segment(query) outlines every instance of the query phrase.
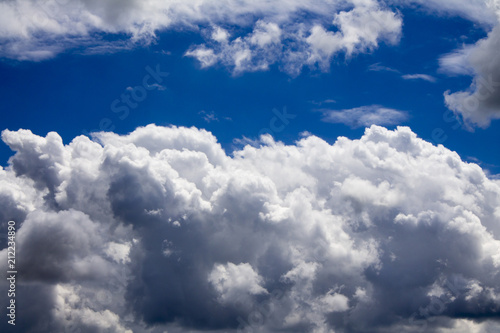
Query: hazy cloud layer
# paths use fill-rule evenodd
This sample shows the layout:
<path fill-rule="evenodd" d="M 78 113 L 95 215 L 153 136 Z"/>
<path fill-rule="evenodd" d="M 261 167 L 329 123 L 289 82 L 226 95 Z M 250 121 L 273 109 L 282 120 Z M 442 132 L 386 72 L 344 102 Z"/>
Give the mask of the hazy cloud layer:
<path fill-rule="evenodd" d="M 358 141 L 340 137 L 333 145 L 311 135 L 288 147 L 264 135 L 258 147 L 247 146 L 228 157 L 212 134 L 195 128 L 149 126 L 122 137 L 112 133 L 97 133 L 94 142 L 81 135 L 65 146 L 56 132 L 41 138 L 26 130 L 2 132 L 2 138 L 16 153 L 7 168 L 0 171 L 1 228 L 11 219 L 17 221 L 18 274 L 19 329 L 24 332 L 274 332 L 490 332 L 499 330 L 500 298 L 500 182 L 487 178 L 479 165 L 462 162 L 456 153 L 423 141 L 404 126 L 392 131 L 372 125 Z M 6 272 L 7 252 L 2 242 L 0 269 Z M 0 284 L 0 293 L 6 293 L 5 281 Z M 6 321 L 0 321 L 1 331 L 6 331 Z"/>

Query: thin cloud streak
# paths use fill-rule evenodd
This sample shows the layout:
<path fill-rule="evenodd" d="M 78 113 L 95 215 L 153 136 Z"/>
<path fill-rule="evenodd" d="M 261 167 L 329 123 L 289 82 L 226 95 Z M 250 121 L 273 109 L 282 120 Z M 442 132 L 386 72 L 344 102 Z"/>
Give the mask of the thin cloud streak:
<path fill-rule="evenodd" d="M 392 125 L 397 125 L 402 123 L 408 119 L 408 115 L 407 112 L 384 107 L 380 105 L 370 105 L 350 109 L 338 110 L 321 109 L 323 116 L 322 121 L 330 123 L 342 123 L 352 128 L 367 127 L 374 125 L 381 125 L 385 126 Z"/>
<path fill-rule="evenodd" d="M 402 78 L 406 80 L 422 80 L 434 83 L 435 82 L 438 80 L 434 77 L 426 74 L 407 74 L 402 76 Z"/>

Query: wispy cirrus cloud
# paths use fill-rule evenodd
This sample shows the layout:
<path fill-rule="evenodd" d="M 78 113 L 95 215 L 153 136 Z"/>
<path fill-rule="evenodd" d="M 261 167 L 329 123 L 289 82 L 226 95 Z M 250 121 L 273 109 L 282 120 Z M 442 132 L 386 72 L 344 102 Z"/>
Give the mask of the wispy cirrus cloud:
<path fill-rule="evenodd" d="M 203 110 L 198 113 L 207 123 L 209 123 L 215 121 L 217 121 L 218 123 L 219 120 L 216 114 L 212 111 L 207 111 Z"/>
<path fill-rule="evenodd" d="M 400 73 L 400 71 L 396 69 L 386 66 L 382 65 L 379 61 L 379 63 L 375 63 L 373 64 L 368 67 L 368 71 L 382 72 L 384 71 L 389 72 Z"/>
<path fill-rule="evenodd" d="M 402 75 L 402 78 L 406 80 L 422 80 L 434 83 L 435 82 L 438 80 L 434 77 L 430 75 L 426 74 L 405 74 L 407 75 Z"/>
<path fill-rule="evenodd" d="M 368 72 L 369 71 L 380 72 L 389 72 L 393 73 L 400 74 L 402 79 L 409 80 L 424 80 L 430 82 L 436 82 L 436 78 L 430 75 L 426 74 L 401 74 L 401 73 L 401 71 L 391 67 L 385 66 L 380 63 L 375 63 L 367 67 Z"/>
<path fill-rule="evenodd" d="M 470 65 L 467 60 L 469 54 L 474 48 L 471 44 L 460 49 L 454 50 L 453 52 L 443 55 L 439 59 L 439 71 L 444 74 L 451 76 L 462 75 L 467 75 L 474 76 L 474 69 Z"/>
<path fill-rule="evenodd" d="M 337 110 L 323 109 L 319 110 L 323 113 L 322 121 L 330 123 L 342 123 L 352 128 L 367 127 L 374 125 L 383 125 L 383 126 L 400 124 L 408 119 L 408 114 L 407 112 L 384 107 L 380 105 L 370 105 L 368 106 L 363 106 L 350 109 Z"/>

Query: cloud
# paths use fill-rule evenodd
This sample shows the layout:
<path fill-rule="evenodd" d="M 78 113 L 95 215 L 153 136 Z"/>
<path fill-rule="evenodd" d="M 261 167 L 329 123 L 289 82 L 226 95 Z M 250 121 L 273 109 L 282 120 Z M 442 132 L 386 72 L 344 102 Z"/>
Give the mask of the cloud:
<path fill-rule="evenodd" d="M 0 3 L 0 31 L 1 57 L 37 61 L 45 60 L 67 50 L 88 54 L 113 52 L 149 44 L 155 40 L 159 31 L 186 29 L 200 31 L 207 36 L 207 43 L 192 46 L 185 54 L 198 59 L 202 67 L 209 67 L 219 63 L 229 68 L 236 74 L 251 71 L 265 70 L 276 62 L 287 73 L 297 74 L 303 66 L 318 66 L 325 69 L 333 56 L 341 52 L 348 56 L 375 49 L 380 42 L 396 43 L 400 36 L 402 22 L 400 16 L 375 0 L 359 1 L 355 0 L 337 1 L 317 0 L 305 3 L 297 0 L 288 1 L 282 4 L 267 1 L 257 2 L 246 0 L 242 2 L 230 1 L 223 3 L 211 0 L 195 1 L 129 1 L 125 4 L 118 4 L 113 0 L 94 2 L 84 0 L 74 1 L 55 1 L 36 2 L 16 0 Z M 232 31 L 251 30 L 246 34 L 240 35 Z M 208 34 L 202 32 L 211 27 Z"/>
<path fill-rule="evenodd" d="M 208 112 L 204 110 L 203 110 L 198 113 L 199 114 L 200 114 L 204 120 L 208 123 L 212 122 L 213 121 L 219 121 L 219 120 L 217 116 L 214 111 L 210 111 Z"/>
<path fill-rule="evenodd" d="M 406 80 L 424 80 L 430 82 L 436 82 L 436 78 L 432 76 L 425 74 L 407 74 L 402 76 L 402 78 Z"/>
<path fill-rule="evenodd" d="M 493 0 L 482 3 L 488 9 L 489 15 L 487 18 L 492 17 L 497 18 L 492 22 L 493 27 L 486 38 L 481 39 L 475 45 L 464 45 L 463 47 L 441 57 L 440 62 L 440 70 L 449 75 L 469 75 L 474 77 L 471 85 L 468 89 L 456 92 L 446 91 L 444 95 L 446 104 L 449 109 L 455 112 L 455 114 L 463 119 L 466 128 L 472 130 L 476 127 L 485 128 L 489 126 L 492 120 L 500 119 L 500 61 L 497 55 L 500 50 L 500 26 L 498 24 L 500 17 L 500 2 L 497 0 Z"/>
<path fill-rule="evenodd" d="M 418 5 L 428 11 L 443 14 L 459 16 L 486 26 L 492 26 L 497 24 L 497 18 L 495 12 L 491 7 L 497 5 L 499 0 L 391 0 L 390 3 L 401 5 Z"/>
<path fill-rule="evenodd" d="M 272 3 L 245 1 L 243 3 L 230 1 L 223 4 L 217 1 L 205 0 L 201 2 L 192 0 L 184 1 L 140 1 L 134 0 L 124 3 L 111 0 L 96 2 L 83 0 L 73 1 L 51 1 L 37 2 L 16 0 L 0 3 L 0 40 L 3 44 L 2 56 L 23 60 L 43 60 L 67 49 L 91 49 L 105 52 L 149 43 L 155 39 L 157 31 L 185 27 L 195 30 L 197 26 L 214 22 L 244 26 L 251 24 L 247 18 L 259 14 L 277 20 L 285 20 L 296 11 L 304 10 L 316 13 L 327 10 L 331 12 L 331 6 L 325 1 L 319 0 L 304 6 L 298 1 L 289 2 L 287 6 L 276 6 Z M 108 41 L 105 36 L 125 34 L 126 38 L 120 37 L 117 42 Z"/>
<path fill-rule="evenodd" d="M 424 80 L 430 82 L 436 82 L 436 78 L 430 75 L 424 74 L 402 74 L 399 70 L 389 67 L 381 65 L 381 63 L 377 63 L 373 64 L 368 67 L 368 71 L 383 72 L 383 71 L 401 74 L 401 77 L 406 80 Z M 452 62 L 451 58 L 448 63 Z"/>
<path fill-rule="evenodd" d="M 376 49 L 380 43 L 396 44 L 401 36 L 403 20 L 395 8 L 420 7 L 432 14 L 456 15 L 480 24 L 488 30 L 497 24 L 498 0 L 429 0 L 397 0 L 389 1 L 367 0 L 317 0 L 306 2 L 295 0 L 283 2 L 257 1 L 227 1 L 223 2 L 211 0 L 162 1 L 158 0 L 146 1 L 130 0 L 125 3 L 109 0 L 97 2 L 85 0 L 69 1 L 49 0 L 41 2 L 15 0 L 0 2 L 0 57 L 26 61 L 43 61 L 68 50 L 84 54 L 109 53 L 148 45 L 156 40 L 160 31 L 176 31 L 189 29 L 205 37 L 205 42 L 198 45 L 192 45 L 184 54 L 197 60 L 203 69 L 221 64 L 236 75 L 248 72 L 268 70 L 270 66 L 275 65 L 292 76 L 298 76 L 304 67 L 328 71 L 331 60 L 338 56 L 349 57 Z M 448 106 L 472 124 L 485 127 L 497 114 L 486 105 L 473 116 L 461 105 L 475 89 L 473 84 L 471 91 L 459 92 L 446 98 Z M 450 55 L 442 60 L 449 72 L 457 57 Z M 462 71 L 477 72 L 478 65 L 473 63 L 465 66 L 461 62 Z M 373 66 L 370 70 L 393 70 L 388 67 Z M 454 72 L 459 71 L 455 65 Z"/>
<path fill-rule="evenodd" d="M 283 2 L 259 1 L 227 1 L 223 2 L 211 0 L 162 1 L 158 0 L 147 1 L 131 0 L 125 3 L 109 0 L 97 2 L 85 0 L 69 1 L 49 0 L 41 2 L 15 0 L 0 2 L 0 57 L 19 60 L 40 61 L 48 59 L 68 50 L 84 54 L 116 52 L 150 44 L 156 40 L 160 31 L 177 31 L 189 29 L 205 37 L 205 42 L 198 45 L 192 45 L 185 54 L 196 59 L 203 68 L 219 65 L 226 67 L 236 75 L 246 72 L 267 70 L 273 64 L 293 76 L 298 75 L 304 66 L 327 70 L 332 59 L 337 56 L 349 57 L 376 49 L 380 43 L 396 44 L 401 36 L 403 20 L 401 15 L 394 9 L 419 6 L 432 13 L 457 15 L 478 23 L 489 29 L 497 23 L 495 14 L 498 4 L 495 0 L 484 1 L 448 0 L 443 1 L 401 0 L 386 1 L 370 0 L 317 0 L 306 2 L 295 0 Z"/>
<path fill-rule="evenodd" d="M 473 46 L 469 45 L 445 55 L 441 56 L 439 60 L 439 71 L 444 73 L 450 76 L 463 75 L 467 75 L 474 76 L 474 71 L 468 63 L 467 60 L 468 54 L 473 50 Z"/>
<path fill-rule="evenodd" d="M 328 70 L 332 57 L 342 52 L 348 57 L 355 54 L 375 49 L 381 40 L 394 45 L 399 39 L 402 25 L 401 18 L 392 11 L 384 9 L 375 1 L 369 1 L 360 2 L 353 1 L 354 8 L 332 13 L 334 26 L 337 31 L 330 31 L 320 24 L 308 22 L 293 25 L 286 23 L 280 25 L 276 23 L 263 20 L 257 21 L 252 31 L 246 35 L 237 37 L 232 40 L 229 39 L 230 34 L 225 30 L 219 27 L 212 28 L 211 39 L 208 43 L 195 46 L 185 54 L 199 60 L 203 67 L 209 67 L 219 63 L 231 69 L 234 74 L 239 74 L 243 72 L 266 70 L 274 63 L 279 63 L 282 69 L 292 75 L 298 75 L 304 65 L 312 67 L 318 66 L 323 70 Z"/>
<path fill-rule="evenodd" d="M 5 169 L 0 169 L 0 197 L 2 201 L 1 228 L 11 219 L 16 220 L 19 279 L 17 285 L 19 327 L 24 332 L 203 332 L 280 331 L 419 332 L 447 332 L 451 329 L 484 331 L 494 330 L 500 307 L 500 182 L 488 178 L 477 164 L 463 162 L 456 153 L 421 140 L 406 126 L 392 131 L 374 125 L 357 141 L 341 137 L 333 144 L 308 134 L 291 146 L 275 141 L 269 136 L 227 155 L 211 133 L 196 128 L 147 126 L 122 136 L 108 132 L 95 133 L 93 140 L 80 135 L 65 146 L 57 132 L 41 138 L 27 130 L 4 131 L 1 138 L 16 152 Z M 7 250 L 4 242 L 0 254 L 0 269 L 7 271 Z M 6 281 L 0 282 L 0 292 L 6 294 Z M 1 322 L 1 331 L 8 331 L 6 320 Z"/>
<path fill-rule="evenodd" d="M 407 120 L 408 116 L 406 112 L 388 108 L 378 105 L 371 105 L 369 106 L 364 106 L 350 109 L 338 110 L 332 110 L 326 109 L 320 110 L 323 114 L 322 121 L 330 123 L 341 123 L 351 127 L 351 128 L 368 127 L 372 125 L 396 125 Z"/>
<path fill-rule="evenodd" d="M 386 66 L 381 65 L 381 63 L 377 63 L 370 65 L 368 68 L 369 71 L 377 71 L 375 72 L 385 71 L 389 72 L 400 73 L 400 71 L 396 69 Z"/>
<path fill-rule="evenodd" d="M 263 281 L 262 277 L 258 275 L 248 263 L 244 263 L 237 265 L 228 262 L 226 265 L 219 264 L 215 264 L 211 272 L 210 272 L 208 280 L 217 291 L 219 294 L 219 299 L 222 303 L 237 302 L 241 302 L 250 295 L 264 294 L 268 293 L 261 285 Z"/>
<path fill-rule="evenodd" d="M 203 45 L 195 46 L 190 50 L 186 52 L 186 56 L 190 56 L 198 59 L 203 67 L 209 67 L 219 63 L 232 68 L 235 74 L 251 71 L 266 70 L 279 56 L 279 48 L 281 48 L 281 30 L 276 23 L 266 22 L 258 20 L 252 33 L 244 38 L 239 37 L 229 42 L 229 33 L 219 27 L 215 27 L 210 37 L 214 43 L 214 47 Z"/>
<path fill-rule="evenodd" d="M 500 119 L 500 59 L 498 55 L 500 51 L 500 26 L 496 26 L 488 35 L 486 38 L 479 41 L 473 46 L 468 46 L 461 50 L 456 51 L 454 54 L 448 55 L 441 59 L 441 64 L 444 70 L 456 74 L 470 74 L 474 76 L 472 84 L 467 90 L 455 92 L 447 91 L 444 96 L 447 107 L 461 117 L 469 128 L 478 127 L 485 128 L 489 126 L 492 120 Z"/>

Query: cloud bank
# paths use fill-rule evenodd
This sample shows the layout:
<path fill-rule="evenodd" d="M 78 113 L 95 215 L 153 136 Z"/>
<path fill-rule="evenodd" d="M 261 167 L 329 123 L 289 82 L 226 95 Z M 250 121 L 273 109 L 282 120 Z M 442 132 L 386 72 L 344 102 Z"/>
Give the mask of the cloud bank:
<path fill-rule="evenodd" d="M 19 330 L 25 332 L 368 332 L 496 332 L 500 327 L 500 182 L 487 178 L 479 165 L 463 162 L 456 153 L 421 140 L 406 126 L 392 131 L 374 125 L 357 141 L 341 137 L 332 145 L 313 135 L 288 146 L 263 135 L 259 147 L 246 146 L 228 156 L 211 133 L 196 128 L 148 126 L 123 136 L 112 133 L 96 133 L 93 141 L 81 135 L 65 146 L 57 132 L 41 138 L 27 130 L 3 131 L 2 138 L 15 153 L 6 168 L 0 170 L 1 227 L 5 230 L 8 219 L 17 221 Z M 7 244 L 1 239 L 0 269 L 6 271 Z M 6 281 L 0 283 L 0 293 L 6 293 Z M 0 322 L 1 331 L 9 330 L 5 321 Z"/>

